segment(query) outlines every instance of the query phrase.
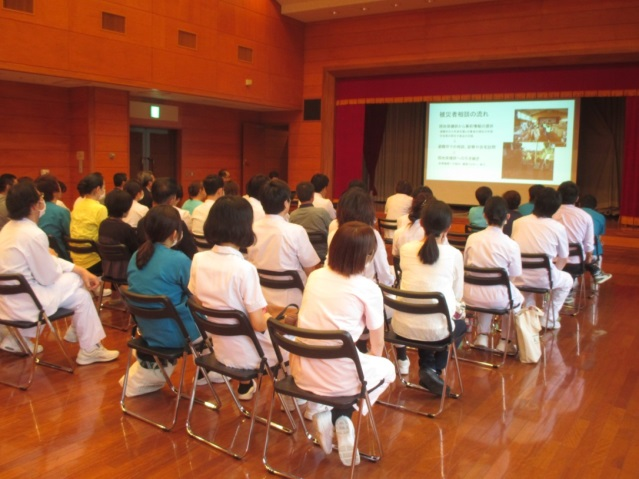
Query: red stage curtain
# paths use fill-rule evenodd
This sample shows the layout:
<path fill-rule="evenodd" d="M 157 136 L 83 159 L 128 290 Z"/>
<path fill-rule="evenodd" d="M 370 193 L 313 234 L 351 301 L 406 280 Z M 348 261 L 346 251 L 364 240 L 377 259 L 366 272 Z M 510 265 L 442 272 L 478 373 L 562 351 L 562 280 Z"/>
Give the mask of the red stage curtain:
<path fill-rule="evenodd" d="M 335 107 L 335 156 L 332 191 L 333 198 L 337 198 L 345 191 L 350 181 L 354 179 L 361 179 L 363 174 L 362 162 L 364 141 L 365 105 L 348 105 Z"/>
<path fill-rule="evenodd" d="M 375 185 L 375 176 L 377 164 L 380 156 L 380 152 L 384 137 L 384 132 L 386 128 L 386 121 L 388 106 L 387 104 L 373 104 L 366 106 L 364 136 L 364 163 L 367 170 L 369 181 L 369 191 L 372 191 L 373 195 L 377 195 L 377 191 Z"/>
<path fill-rule="evenodd" d="M 627 97 L 626 102 L 626 119 L 623 172 L 623 176 L 620 209 L 620 220 L 622 224 L 639 225 L 639 97 Z"/>

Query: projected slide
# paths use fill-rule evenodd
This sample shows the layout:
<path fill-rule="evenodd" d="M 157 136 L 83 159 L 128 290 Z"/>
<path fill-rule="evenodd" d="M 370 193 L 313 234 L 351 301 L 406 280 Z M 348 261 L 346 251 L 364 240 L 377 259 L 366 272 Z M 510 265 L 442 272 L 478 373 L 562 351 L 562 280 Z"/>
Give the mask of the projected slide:
<path fill-rule="evenodd" d="M 425 174 L 425 182 L 440 181 L 470 182 L 485 184 L 557 184 L 573 177 L 575 169 L 573 163 L 576 156 L 573 146 L 575 127 L 575 100 L 545 100 L 535 101 L 452 103 L 433 103 L 429 105 L 428 129 Z"/>

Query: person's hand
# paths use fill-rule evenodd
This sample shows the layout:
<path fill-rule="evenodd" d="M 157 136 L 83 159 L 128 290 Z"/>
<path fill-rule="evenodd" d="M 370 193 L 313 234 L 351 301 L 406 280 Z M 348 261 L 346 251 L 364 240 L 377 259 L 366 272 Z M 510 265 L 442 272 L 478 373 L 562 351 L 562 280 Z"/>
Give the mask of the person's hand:
<path fill-rule="evenodd" d="M 90 290 L 93 290 L 99 287 L 101 283 L 99 278 L 84 268 L 80 267 L 76 265 L 73 271 L 80 276 L 86 288 Z"/>

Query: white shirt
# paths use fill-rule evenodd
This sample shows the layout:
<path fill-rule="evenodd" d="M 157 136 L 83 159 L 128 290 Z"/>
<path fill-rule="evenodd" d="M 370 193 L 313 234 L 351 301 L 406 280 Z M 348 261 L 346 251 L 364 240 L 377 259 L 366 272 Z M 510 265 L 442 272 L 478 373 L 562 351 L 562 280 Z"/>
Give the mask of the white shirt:
<path fill-rule="evenodd" d="M 248 260 L 259 269 L 278 271 L 293 270 L 298 271 L 303 282 L 306 283 L 306 275 L 302 268 L 311 268 L 318 264 L 320 260 L 311 243 L 305 230 L 302 226 L 289 223 L 279 215 L 268 214 L 260 220 L 253 223 L 253 230 L 257 239 L 256 244 L 248 248 Z M 302 293 L 297 290 L 278 290 L 263 288 L 263 293 L 269 305 L 283 307 L 289 304 L 301 305 Z"/>
<path fill-rule="evenodd" d="M 212 250 L 196 253 L 193 258 L 188 289 L 208 308 L 226 310 L 235 309 L 247 314 L 265 308 L 267 304 L 260 287 L 259 279 L 255 266 L 245 260 L 239 251 L 231 247 L 215 245 Z M 259 366 L 259 358 L 251 341 L 246 336 L 236 337 L 213 336 L 213 343 L 217 359 L 226 365 L 232 367 L 253 368 Z M 233 323 L 233 320 L 215 319 L 222 323 Z M 259 337 L 263 333 L 256 333 Z"/>
<path fill-rule="evenodd" d="M 413 200 L 412 196 L 407 195 L 402 193 L 396 193 L 396 194 L 389 196 L 386 201 L 385 207 L 386 219 L 392 220 L 396 220 L 401 216 L 409 213 Z"/>
<path fill-rule="evenodd" d="M 192 218 L 189 212 L 176 206 L 174 206 L 174 207 L 178 212 L 182 221 L 184 222 L 190 232 L 191 228 L 192 230 Z"/>
<path fill-rule="evenodd" d="M 263 207 L 261 203 L 258 199 L 246 195 L 243 197 L 248 200 L 253 210 L 254 215 L 253 222 L 255 222 L 263 218 L 265 214 Z"/>
<path fill-rule="evenodd" d="M 149 212 L 149 208 L 144 205 L 140 204 L 137 200 L 133 200 L 132 205 L 127 215 L 123 219 L 124 222 L 128 224 L 133 228 L 137 228 L 139 221 Z"/>
<path fill-rule="evenodd" d="M 11 220 L 0 230 L 0 274 L 22 274 L 31 286 L 44 309 L 47 314 L 52 314 L 57 310 L 59 303 L 59 291 L 53 286 L 63 273 L 73 271 L 74 263 L 53 256 L 48 252 L 49 244 L 46 234 L 30 219 L 25 218 L 20 220 Z M 0 317 L 21 320 L 36 321 L 38 312 L 33 302 L 29 299 L 17 295 L 13 296 L 0 296 Z"/>
<path fill-rule="evenodd" d="M 397 225 L 398 229 L 411 223 L 407 213 L 406 215 L 401 215 L 401 216 L 397 218 Z M 419 220 L 416 221 L 419 223 Z"/>
<path fill-rule="evenodd" d="M 410 224 L 409 222 L 399 228 L 394 232 L 393 236 L 392 255 L 395 256 L 399 256 L 400 247 L 411 241 L 424 241 L 425 233 L 419 219 Z"/>
<path fill-rule="evenodd" d="M 532 214 L 518 219 L 513 222 L 513 229 L 511 238 L 518 243 L 521 253 L 534 254 L 545 254 L 552 260 L 556 258 L 567 258 L 569 253 L 568 242 L 566 228 L 559 222 L 551 218 L 542 218 Z M 532 285 L 542 287 L 547 286 L 547 272 L 539 270 L 523 270 L 521 276 L 512 281 L 517 285 Z M 554 282 L 559 271 L 551 260 L 551 268 Z"/>
<path fill-rule="evenodd" d="M 192 224 L 191 233 L 202 236 L 204 235 L 203 228 L 209 213 L 215 201 L 216 200 L 210 199 L 206 199 L 202 204 L 198 206 L 193 210 L 191 226 Z"/>
<path fill-rule="evenodd" d="M 469 235 L 464 252 L 464 264 L 482 268 L 504 268 L 511 279 L 522 274 L 521 252 L 518 244 L 506 235 L 497 226 L 488 226 L 485 230 Z M 490 308 L 500 308 L 508 305 L 508 293 L 505 288 L 497 287 L 484 287 L 476 285 L 464 284 L 464 299 L 466 303 L 474 306 Z M 523 296 L 511 282 L 510 288 L 512 297 L 515 305 L 520 305 L 523 300 Z"/>
<path fill-rule="evenodd" d="M 400 289 L 408 291 L 425 292 L 439 292 L 443 294 L 446 300 L 451 322 L 451 326 L 454 330 L 453 316 L 456 309 L 457 302 L 461 300 L 463 292 L 463 261 L 461 252 L 447 244 L 438 244 L 439 250 L 439 259 L 432 265 L 423 264 L 420 260 L 418 253 L 424 243 L 423 241 L 415 241 L 403 245 L 400 249 L 400 258 L 402 270 L 402 276 Z M 448 337 L 448 329 L 443 315 L 431 315 L 427 317 L 395 311 L 393 315 L 392 324 L 394 330 L 397 334 L 406 338 L 425 341 L 436 341 Z"/>
<path fill-rule="evenodd" d="M 570 243 L 577 243 L 581 245 L 584 253 L 592 253 L 594 249 L 594 224 L 591 216 L 587 213 L 574 205 L 569 205 L 565 204 L 560 206 L 559 210 L 553 215 L 553 219 L 563 224 L 566 229 L 568 241 Z M 569 263 L 579 263 L 578 259 L 574 257 L 569 257 Z"/>
<path fill-rule="evenodd" d="M 332 201 L 323 197 L 320 193 L 314 192 L 313 206 L 323 208 L 327 210 L 332 220 L 336 218 L 336 212 L 333 205 Z"/>

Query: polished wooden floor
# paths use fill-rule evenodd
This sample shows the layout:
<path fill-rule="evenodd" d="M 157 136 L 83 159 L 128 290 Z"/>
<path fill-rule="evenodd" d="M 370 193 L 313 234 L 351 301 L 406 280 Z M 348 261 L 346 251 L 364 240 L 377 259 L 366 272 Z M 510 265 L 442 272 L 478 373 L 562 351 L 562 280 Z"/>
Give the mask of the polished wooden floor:
<path fill-rule="evenodd" d="M 639 246 L 629 241 L 630 246 L 606 246 L 604 269 L 615 275 L 576 318 L 563 317 L 561 331 L 545 334 L 546 364 L 527 365 L 511 359 L 498 371 L 461 363 L 465 392 L 459 400 L 448 400 L 443 414 L 435 420 L 376 405 L 374 411 L 382 437 L 384 456 L 378 464 L 363 462 L 356 469 L 357 478 L 417 477 L 489 478 L 639 478 L 639 339 L 636 312 L 639 305 Z M 250 453 L 240 462 L 188 437 L 185 431 L 186 400 L 181 407 L 178 425 L 168 434 L 121 413 L 119 402 L 121 389 L 117 383 L 126 366 L 126 334 L 109 328 L 106 346 L 119 349 L 123 355 L 114 363 L 80 367 L 71 375 L 39 366 L 33 386 L 27 392 L 0 386 L 1 417 L 0 422 L 0 478 L 222 477 L 227 478 L 270 477 L 261 462 L 265 428 L 257 424 Z M 307 478 L 344 477 L 348 472 L 335 453 L 327 456 L 298 433 L 292 437 L 276 432 L 272 433 L 272 462 Z M 236 413 L 227 400 L 218 424 L 216 414 L 197 408 L 195 427 L 216 430 L 222 440 L 233 441 Z M 166 406 L 169 394 L 159 393 L 137 399 L 132 405 L 149 411 Z M 434 408 L 436 400 L 423 393 L 410 391 L 400 395 L 407 404 Z M 48 353 L 56 354 L 53 342 L 45 341 Z M 270 386 L 267 382 L 262 395 L 270 398 Z M 277 419 L 284 420 L 284 414 L 277 409 Z M 77 345 L 68 345 L 75 356 Z M 370 443 L 364 438 L 362 450 Z M 3 352 L 0 360 L 8 360 Z"/>

